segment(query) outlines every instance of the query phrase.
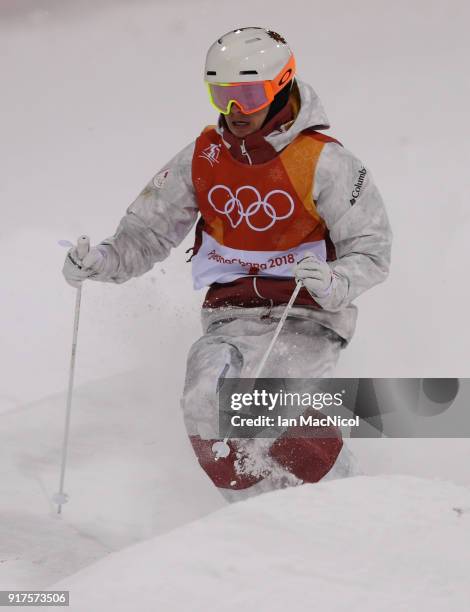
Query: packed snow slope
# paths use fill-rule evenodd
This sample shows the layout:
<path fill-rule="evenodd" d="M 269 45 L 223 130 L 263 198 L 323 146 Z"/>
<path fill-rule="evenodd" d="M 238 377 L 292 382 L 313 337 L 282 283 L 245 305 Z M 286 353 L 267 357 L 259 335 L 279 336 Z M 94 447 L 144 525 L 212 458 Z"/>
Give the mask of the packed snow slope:
<path fill-rule="evenodd" d="M 246 612 L 300 610 L 383 612 L 409 611 L 420 612 L 459 612 L 467 608 L 470 595 L 468 572 L 470 565 L 470 491 L 454 484 L 408 477 L 359 477 L 274 492 L 223 509 L 205 518 L 111 556 L 57 584 L 53 588 L 70 590 L 70 612 L 127 612 L 134 609 L 144 612 L 159 610 L 167 612 L 222 610 L 226 612 Z"/>
<path fill-rule="evenodd" d="M 187 438 L 173 388 L 160 382 L 171 378 L 171 364 L 162 361 L 157 368 L 148 368 L 77 386 L 73 405 L 65 487 L 70 499 L 59 516 L 51 498 L 58 490 L 66 394 L 57 394 L 1 415 L 0 478 L 0 589 L 43 589 L 94 562 L 126 547 L 169 531 L 223 507 L 226 503 L 199 466 Z M 468 440 L 354 439 L 348 441 L 363 471 L 372 475 L 398 473 L 447 480 L 470 487 L 469 448 Z M 289 523 L 297 521 L 296 514 L 289 510 Z M 359 487 L 356 495 L 360 497 L 366 493 Z M 224 548 L 223 536 L 218 547 Z"/>
<path fill-rule="evenodd" d="M 1 415 L 2 443 L 0 450 L 0 589 L 34 589 L 43 588 L 114 551 L 172 529 L 223 506 L 225 502 L 199 467 L 185 433 L 181 414 L 172 401 L 172 388 L 158 386 L 153 370 L 142 370 L 77 387 L 73 408 L 65 485 L 70 498 L 59 516 L 51 497 L 58 491 L 64 418 L 65 394 L 60 394 Z M 163 367 L 160 374 L 167 376 Z"/>

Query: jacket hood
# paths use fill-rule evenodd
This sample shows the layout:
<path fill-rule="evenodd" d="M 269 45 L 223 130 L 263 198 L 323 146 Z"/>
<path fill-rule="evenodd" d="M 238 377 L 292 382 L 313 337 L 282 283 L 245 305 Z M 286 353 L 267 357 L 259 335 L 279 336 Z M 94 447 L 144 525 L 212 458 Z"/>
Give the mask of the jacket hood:
<path fill-rule="evenodd" d="M 324 130 L 329 128 L 330 124 L 322 104 L 318 96 L 312 87 L 308 84 L 296 78 L 298 97 L 298 103 L 299 107 L 297 113 L 294 112 L 295 117 L 293 121 L 282 129 L 270 133 L 265 138 L 274 149 L 279 152 L 289 144 L 304 130 L 308 128 L 313 128 L 317 130 Z M 296 92 L 294 91 L 294 97 Z"/>

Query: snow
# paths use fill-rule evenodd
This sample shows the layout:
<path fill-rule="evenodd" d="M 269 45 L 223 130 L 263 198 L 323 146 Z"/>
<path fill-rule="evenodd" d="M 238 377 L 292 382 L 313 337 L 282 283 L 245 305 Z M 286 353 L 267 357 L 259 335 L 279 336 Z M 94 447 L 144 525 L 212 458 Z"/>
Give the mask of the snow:
<path fill-rule="evenodd" d="M 225 506 L 225 502 L 197 465 L 185 433 L 181 414 L 175 407 L 173 388 L 161 386 L 152 369 L 141 369 L 77 387 L 72 413 L 70 448 L 67 466 L 65 490 L 71 497 L 60 518 L 51 499 L 58 489 L 59 469 L 66 393 L 57 394 L 1 415 L 2 437 L 0 472 L 1 492 L 0 551 L 0 589 L 43 588 L 112 553 L 195 520 Z M 352 440 L 348 441 L 365 473 L 374 475 L 399 473 L 416 474 L 429 479 L 452 480 L 468 489 L 470 482 L 468 463 L 468 440 Z M 162 378 L 168 375 L 168 366 L 160 364 Z"/>
<path fill-rule="evenodd" d="M 72 426 L 65 489 L 71 500 L 63 506 L 61 518 L 51 500 L 58 489 L 65 397 L 59 394 L 2 415 L 2 442 L 1 457 L 0 588 L 38 588 L 61 578 L 114 551 L 197 518 L 226 504 L 198 467 L 185 434 L 181 416 L 171 400 L 171 389 L 161 389 L 156 403 L 156 383 L 153 371 L 140 370 L 77 388 L 72 414 Z"/>
<path fill-rule="evenodd" d="M 90 234 L 93 242 L 112 234 L 126 207 L 154 173 L 214 118 L 201 82 L 203 55 L 214 36 L 235 27 L 233 5 L 212 0 L 117 2 L 106 1 L 4 0 L 0 8 L 0 71 L 2 75 L 0 275 L 2 279 L 0 345 L 0 589 L 48 588 L 59 580 L 73 588 L 72 605 L 78 610 L 106 610 L 94 597 L 108 593 L 114 578 L 120 590 L 109 609 L 129 608 L 141 582 L 140 609 L 205 609 L 284 609 L 310 599 L 327 610 L 464 610 L 468 589 L 461 572 L 468 563 L 468 440 L 351 440 L 350 445 L 367 477 L 281 491 L 229 508 L 198 467 L 186 437 L 179 406 L 187 350 L 199 334 L 200 293 L 193 292 L 184 253 L 192 238 L 147 275 L 120 286 L 89 283 L 84 286 L 66 490 L 71 496 L 59 518 L 50 498 L 57 492 L 75 295 L 59 274 L 65 253 L 57 241 Z M 358 300 L 360 315 L 356 337 L 339 362 L 337 376 L 468 376 L 468 318 L 469 284 L 462 281 L 469 256 L 468 170 L 470 132 L 467 73 L 469 4 L 463 1 L 363 2 L 293 0 L 289 3 L 239 0 L 237 16 L 281 30 L 297 52 L 300 75 L 315 86 L 333 123 L 332 133 L 369 165 L 387 204 L 395 236 L 391 279 Z"/>
<path fill-rule="evenodd" d="M 85 612 L 92 610 L 123 612 L 138 606 L 140 611 L 161 610 L 176 612 L 190 608 L 192 612 L 214 610 L 255 612 L 268 609 L 274 612 L 283 612 L 287 609 L 314 609 L 334 611 L 421 610 L 434 611 L 466 609 L 470 595 L 468 568 L 470 564 L 470 491 L 452 484 L 409 477 L 358 477 L 317 485 L 306 485 L 267 494 L 223 509 L 194 523 L 112 555 L 53 587 L 71 591 L 71 612 Z"/>

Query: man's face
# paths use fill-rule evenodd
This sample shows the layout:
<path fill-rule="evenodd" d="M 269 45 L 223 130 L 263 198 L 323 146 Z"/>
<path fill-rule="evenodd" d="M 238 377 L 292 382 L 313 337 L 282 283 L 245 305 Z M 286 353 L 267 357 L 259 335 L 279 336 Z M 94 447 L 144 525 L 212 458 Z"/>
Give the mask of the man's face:
<path fill-rule="evenodd" d="M 269 106 L 259 111 L 248 115 L 244 114 L 234 102 L 231 106 L 230 113 L 225 116 L 227 125 L 232 134 L 233 134 L 237 137 L 243 138 L 255 132 L 260 129 L 269 111 Z"/>

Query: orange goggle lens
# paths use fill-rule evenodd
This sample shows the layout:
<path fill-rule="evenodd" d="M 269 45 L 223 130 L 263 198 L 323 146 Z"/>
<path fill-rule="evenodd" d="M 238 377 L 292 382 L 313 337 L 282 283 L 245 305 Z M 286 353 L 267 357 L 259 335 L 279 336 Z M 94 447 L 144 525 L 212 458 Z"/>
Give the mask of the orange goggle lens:
<path fill-rule="evenodd" d="M 222 114 L 229 114 L 231 106 L 234 103 L 238 105 L 244 114 L 251 114 L 268 106 L 274 98 L 270 82 L 263 82 L 258 82 L 227 84 L 220 84 L 208 83 L 209 96 L 212 104 Z"/>

